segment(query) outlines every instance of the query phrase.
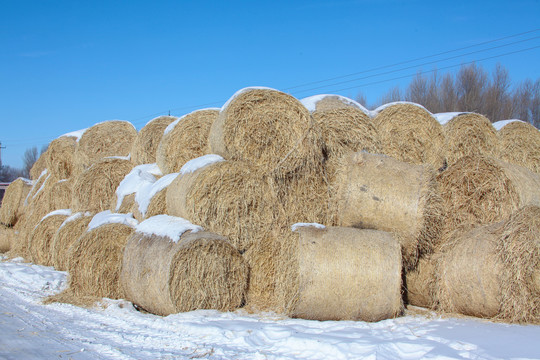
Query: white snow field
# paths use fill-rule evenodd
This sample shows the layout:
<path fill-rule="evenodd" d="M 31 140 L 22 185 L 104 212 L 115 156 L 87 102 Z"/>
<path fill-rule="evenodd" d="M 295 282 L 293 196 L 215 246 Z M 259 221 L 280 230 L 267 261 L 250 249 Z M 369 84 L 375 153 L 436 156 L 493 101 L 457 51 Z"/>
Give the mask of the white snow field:
<path fill-rule="evenodd" d="M 101 305 L 90 309 L 64 304 L 43 305 L 42 301 L 46 296 L 57 293 L 66 286 L 67 274 L 50 268 L 26 263 L 21 258 L 0 262 L 0 359 L 9 359 L 257 359 L 540 359 L 540 326 L 524 326 L 504 324 L 469 318 L 444 318 L 426 311 L 424 315 L 407 315 L 399 318 L 373 323 L 346 321 L 312 321 L 288 318 L 273 314 L 248 314 L 243 311 L 224 313 L 216 311 L 196 311 L 162 317 L 139 312 L 128 301 L 104 299 Z"/>

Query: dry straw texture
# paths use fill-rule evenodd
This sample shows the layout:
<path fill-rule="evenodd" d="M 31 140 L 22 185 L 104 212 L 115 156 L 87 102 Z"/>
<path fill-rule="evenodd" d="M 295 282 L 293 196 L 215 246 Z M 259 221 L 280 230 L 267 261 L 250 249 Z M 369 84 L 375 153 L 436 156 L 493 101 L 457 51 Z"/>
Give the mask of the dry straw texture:
<path fill-rule="evenodd" d="M 387 106 L 377 113 L 373 121 L 378 131 L 382 144 L 384 154 L 391 156 L 399 160 L 415 164 L 431 164 L 436 170 L 444 166 L 444 136 L 442 127 L 429 111 L 418 105 L 410 103 L 396 103 Z"/>
<path fill-rule="evenodd" d="M 75 170 L 77 175 L 105 157 L 114 156 L 128 156 L 131 150 L 133 142 L 137 136 L 137 131 L 130 122 L 116 120 L 99 123 L 87 129 L 81 137 L 75 152 Z"/>
<path fill-rule="evenodd" d="M 271 89 L 250 88 L 239 91 L 224 106 L 211 128 L 209 139 L 210 152 L 220 155 L 229 160 L 245 160 L 268 172 L 283 175 L 294 171 L 299 168 L 312 167 L 321 161 L 322 155 L 321 143 L 320 139 L 313 130 L 313 125 L 308 110 L 295 98 L 287 94 Z"/>
<path fill-rule="evenodd" d="M 192 173 L 181 174 L 171 183 L 166 193 L 166 200 L 167 210 L 170 215 L 181 217 L 210 231 L 227 237 L 235 247 L 242 252 L 264 237 L 270 230 L 273 224 L 278 206 L 274 198 L 268 181 L 259 174 L 256 167 L 245 162 L 233 161 L 221 161 L 201 168 Z"/>
<path fill-rule="evenodd" d="M 175 313 L 203 309 L 214 309 L 222 311 L 231 311 L 241 306 L 244 300 L 248 277 L 248 267 L 239 252 L 222 236 L 206 232 L 184 233 L 177 243 L 167 237 L 136 232 L 129 238 L 124 252 L 121 282 L 126 294 L 126 298 L 149 312 L 164 316 Z"/>
<path fill-rule="evenodd" d="M 61 136 L 50 143 L 45 155 L 46 167 L 53 176 L 58 179 L 67 179 L 72 175 L 74 168 L 74 155 L 77 145 L 77 138 L 70 136 Z"/>
<path fill-rule="evenodd" d="M 62 209 L 67 209 L 71 208 L 72 200 L 72 194 L 74 179 L 70 178 L 57 181 L 56 183 L 52 184 L 49 193 L 49 199 L 48 199 L 50 211 Z"/>
<path fill-rule="evenodd" d="M 4 253 L 8 252 L 11 248 L 12 241 L 16 238 L 15 230 L 9 227 L 0 224 L 0 253 Z"/>
<path fill-rule="evenodd" d="M 443 126 L 446 142 L 446 156 L 447 164 L 451 165 L 464 156 L 473 155 L 493 156 L 496 155 L 498 139 L 496 130 L 485 116 L 474 113 L 463 113 L 453 118 Z"/>
<path fill-rule="evenodd" d="M 408 304 L 421 307 L 434 308 L 437 303 L 436 292 L 435 261 L 433 256 L 429 255 L 419 259 L 417 266 L 414 270 L 405 272 L 406 285 L 405 283 L 406 293 L 405 297 Z"/>
<path fill-rule="evenodd" d="M 210 129 L 213 123 L 217 118 L 219 113 L 219 109 L 203 109 L 191 113 L 181 117 L 170 131 L 163 135 L 157 151 L 156 160 L 160 168 L 164 174 L 174 173 L 179 171 L 186 162 L 192 159 L 208 154 L 208 140 Z"/>
<path fill-rule="evenodd" d="M 40 156 L 36 161 L 30 170 L 30 178 L 33 180 L 38 180 L 42 172 L 46 169 L 47 157 L 47 152 L 43 152 Z"/>
<path fill-rule="evenodd" d="M 131 160 L 136 165 L 156 163 L 156 153 L 159 145 L 162 139 L 165 128 L 178 118 L 171 116 L 160 116 L 150 121 L 139 131 L 137 136 L 133 143 L 131 151 Z"/>
<path fill-rule="evenodd" d="M 59 229 L 55 233 L 51 243 L 52 263 L 56 270 L 60 271 L 64 271 L 68 270 L 68 262 L 69 256 L 68 256 L 70 248 L 79 238 L 82 234 L 86 232 L 88 225 L 92 219 L 93 215 L 90 213 L 77 213 L 64 221 Z"/>
<path fill-rule="evenodd" d="M 0 213 L 0 223 L 4 225 L 11 226 L 15 225 L 24 212 L 24 203 L 32 187 L 32 183 L 28 179 L 19 178 L 10 183 L 5 192 L 4 196 L 1 202 Z"/>
<path fill-rule="evenodd" d="M 77 176 L 73 186 L 72 208 L 74 212 L 85 211 L 99 212 L 111 209 L 111 205 L 116 199 L 116 189 L 120 183 L 133 167 L 133 164 L 127 160 L 115 158 L 106 158 L 95 164 Z"/>
<path fill-rule="evenodd" d="M 465 224 L 486 224 L 500 221 L 521 207 L 528 205 L 535 205 L 540 206 L 540 176 L 523 167 L 487 157 L 473 156 L 467 156 L 460 159 L 439 175 L 438 180 L 447 215 L 445 226 L 449 231 Z"/>
<path fill-rule="evenodd" d="M 522 166 L 527 168 L 533 172 L 540 174 L 540 131 L 530 124 L 523 122 L 517 121 L 506 125 L 498 132 L 498 158 L 502 160 Z"/>
<path fill-rule="evenodd" d="M 430 166 L 405 163 L 384 155 L 377 155 L 361 152 L 349 154 L 342 161 L 336 187 L 335 205 L 338 225 L 343 226 L 390 231 L 396 234 L 402 246 L 403 262 L 406 269 L 410 270 L 415 267 L 419 255 L 431 252 L 432 248 L 438 241 L 442 225 L 443 213 L 442 200 L 439 193 L 434 170 Z"/>
<path fill-rule="evenodd" d="M 497 317 L 506 321 L 522 323 L 531 323 L 540 324 L 540 208 L 536 206 L 527 206 L 514 213 L 497 234 L 500 239 L 497 245 L 496 252 L 503 265 L 504 270 L 500 278 L 502 284 L 501 297 L 501 310 Z"/>
<path fill-rule="evenodd" d="M 124 248 L 129 237 L 134 231 L 133 227 L 117 223 L 110 223 L 99 226 L 84 233 L 73 245 L 70 249 L 68 256 L 69 287 L 66 293 L 71 294 L 76 298 L 85 296 L 104 297 L 115 299 L 126 297 L 120 285 L 119 279 L 121 268 Z"/>
<path fill-rule="evenodd" d="M 154 194 L 151 199 L 149 203 L 148 207 L 144 213 L 141 212 L 139 205 L 135 200 L 131 210 L 135 219 L 140 222 L 146 219 L 156 215 L 169 214 L 166 201 L 167 187 Z"/>
<path fill-rule="evenodd" d="M 64 221 L 69 216 L 65 214 L 61 214 L 53 215 L 53 213 L 40 221 L 31 233 L 28 240 L 29 244 L 29 250 L 31 261 L 37 264 L 47 266 L 53 265 L 52 260 L 52 243 L 54 235 Z"/>
<path fill-rule="evenodd" d="M 502 223 L 495 223 L 488 225 L 480 226 L 468 231 L 457 230 L 447 243 L 442 248 L 442 252 L 437 256 L 436 269 L 436 290 L 440 310 L 450 312 L 479 317 L 491 318 L 497 315 L 501 308 L 501 302 L 500 291 L 502 286 L 501 277 L 503 266 L 496 253 L 497 237 L 496 232 Z"/>
<path fill-rule="evenodd" d="M 117 196 L 113 197 L 110 209 L 113 212 L 125 214 L 132 212 L 135 207 L 135 193 L 130 193 L 132 194 L 127 195 L 122 198 L 122 202 L 118 208 L 117 205 L 118 201 Z"/>
<path fill-rule="evenodd" d="M 281 277 L 277 284 L 285 306 L 285 311 L 289 316 L 316 320 L 348 320 L 377 321 L 398 316 L 402 310 L 401 283 L 401 253 L 399 244 L 390 233 L 380 231 L 338 227 L 322 229 L 311 227 L 301 227 L 290 238 L 284 242 L 281 250 L 283 255 L 280 272 Z"/>

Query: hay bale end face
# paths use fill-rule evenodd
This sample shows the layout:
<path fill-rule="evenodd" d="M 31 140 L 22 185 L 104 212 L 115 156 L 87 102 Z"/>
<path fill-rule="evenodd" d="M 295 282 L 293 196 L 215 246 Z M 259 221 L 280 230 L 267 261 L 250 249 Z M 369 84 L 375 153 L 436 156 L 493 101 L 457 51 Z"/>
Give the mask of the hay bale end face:
<path fill-rule="evenodd" d="M 295 98 L 279 91 L 267 88 L 247 88 L 239 91 L 222 107 L 218 117 L 214 122 L 210 130 L 209 143 L 211 153 L 218 154 L 229 160 L 237 160 L 250 162 L 268 172 L 284 175 L 304 167 L 313 167 L 322 160 L 321 140 L 313 130 L 313 125 L 308 110 Z"/>
<path fill-rule="evenodd" d="M 504 126 L 498 132 L 498 158 L 504 161 L 522 166 L 527 168 L 531 171 L 540 174 L 540 131 L 530 124 L 520 121 L 514 121 Z"/>
<path fill-rule="evenodd" d="M 240 254 L 224 237 L 203 231 L 198 231 L 200 227 L 193 226 L 183 219 L 159 214 L 139 224 L 136 232 L 129 238 L 124 253 L 121 280 L 128 299 L 148 311 L 160 315 L 166 315 L 199 309 L 216 309 L 222 311 L 231 311 L 243 305 L 247 283 L 248 267 Z"/>
<path fill-rule="evenodd" d="M 24 203 L 32 187 L 32 183 L 29 179 L 19 178 L 10 183 L 5 193 L 1 203 L 0 212 L 0 223 L 4 225 L 11 226 L 15 225 L 24 212 Z"/>
<path fill-rule="evenodd" d="M 70 208 L 72 203 L 72 195 L 74 179 L 70 178 L 57 181 L 56 183 L 52 184 L 49 193 L 49 197 L 48 201 L 50 205 L 49 206 L 51 211 L 55 210 L 66 209 Z"/>
<path fill-rule="evenodd" d="M 428 166 L 405 163 L 383 155 L 377 155 L 362 152 L 351 154 L 342 159 L 342 163 L 336 185 L 335 210 L 338 225 L 367 229 L 373 229 L 394 232 L 402 245 L 403 261 L 404 265 L 409 271 L 415 267 L 419 255 L 430 252 L 439 239 L 442 225 L 443 213 L 442 201 L 438 189 L 434 170 Z"/>
<path fill-rule="evenodd" d="M 377 321 L 398 316 L 402 311 L 401 282 L 401 254 L 400 245 L 390 233 L 379 231 L 340 227 L 320 228 L 309 226 L 300 226 L 287 242 L 283 242 L 280 268 L 280 279 L 277 284 L 286 312 L 293 317 L 317 320 L 348 320 Z"/>
<path fill-rule="evenodd" d="M 423 107 L 418 104 L 403 102 L 385 104 L 374 111 L 376 115 L 373 120 L 380 137 L 383 149 L 383 153 L 402 161 L 415 164 L 431 164 L 436 170 L 444 166 L 444 136 L 442 127 L 432 114 Z"/>
<path fill-rule="evenodd" d="M 213 123 L 217 118 L 219 114 L 219 109 L 213 108 L 198 110 L 183 116 L 172 123 L 164 130 L 163 136 L 156 152 L 156 160 L 165 175 L 166 174 L 178 172 L 185 163 L 190 160 L 208 154 L 208 139 L 211 127 Z"/>
<path fill-rule="evenodd" d="M 156 163 L 156 155 L 158 147 L 162 139 L 164 131 L 168 125 L 177 119 L 175 116 L 160 116 L 153 119 L 146 124 L 138 133 L 133 143 L 131 151 L 131 160 L 136 165 L 149 164 Z"/>
<path fill-rule="evenodd" d="M 63 209 L 54 211 L 48 214 L 39 222 L 31 233 L 28 241 L 29 245 L 28 245 L 31 261 L 39 265 L 50 266 L 52 265 L 52 243 L 54 235 L 66 218 L 67 218 L 71 215 L 71 211 L 68 209 Z"/>
<path fill-rule="evenodd" d="M 45 155 L 46 167 L 56 179 L 67 179 L 72 175 L 74 168 L 74 155 L 77 145 L 78 138 L 74 136 L 61 136 L 50 143 Z"/>
<path fill-rule="evenodd" d="M 93 218 L 94 214 L 87 212 L 85 213 L 79 212 L 65 219 L 54 235 L 51 243 L 52 265 L 59 271 L 66 271 L 68 268 L 68 256 L 70 248 L 87 229 L 88 225 Z"/>

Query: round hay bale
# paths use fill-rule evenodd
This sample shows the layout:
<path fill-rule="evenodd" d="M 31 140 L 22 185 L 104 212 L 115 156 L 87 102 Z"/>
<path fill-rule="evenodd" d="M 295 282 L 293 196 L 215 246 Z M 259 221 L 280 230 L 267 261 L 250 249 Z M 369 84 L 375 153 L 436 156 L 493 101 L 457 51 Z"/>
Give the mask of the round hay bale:
<path fill-rule="evenodd" d="M 492 156 L 496 155 L 497 145 L 498 140 L 496 131 L 489 120 L 485 116 L 474 113 L 461 113 L 450 120 L 443 126 L 446 143 L 446 156 L 447 166 L 451 165 L 464 156 L 475 155 Z"/>
<path fill-rule="evenodd" d="M 340 109 L 355 108 L 363 112 L 367 116 L 371 117 L 370 111 L 357 102 L 349 98 L 340 95 L 332 94 L 322 94 L 308 97 L 301 100 L 301 103 L 312 113 L 318 111 L 324 112 L 324 111 Z"/>
<path fill-rule="evenodd" d="M 497 234 L 500 239 L 496 248 L 496 252 L 502 264 L 503 271 L 500 277 L 501 284 L 501 303 L 500 312 L 497 316 L 498 319 L 511 322 L 540 324 L 540 206 L 526 206 L 516 212 L 506 221 Z"/>
<path fill-rule="evenodd" d="M 313 130 L 313 124 L 308 111 L 299 101 L 292 96 L 279 91 L 267 88 L 246 88 L 237 92 L 222 108 L 218 117 L 212 125 L 209 136 L 210 153 L 218 154 L 229 160 L 248 161 L 267 172 L 282 175 L 292 172 L 299 168 L 314 167 L 322 161 L 322 145 L 320 139 Z"/>
<path fill-rule="evenodd" d="M 137 132 L 134 126 L 130 123 L 126 121 L 115 120 L 113 121 L 108 121 L 96 124 L 86 130 L 82 135 L 77 145 L 74 157 L 76 174 L 80 173 L 99 161 L 104 158 L 112 156 L 129 156 L 134 141 L 137 136 Z"/>
<path fill-rule="evenodd" d="M 29 246 L 28 244 L 31 261 L 39 265 L 50 266 L 52 265 L 52 255 L 51 246 L 54 235 L 65 219 L 71 215 L 71 210 L 63 209 L 51 212 L 41 219 L 41 220 L 32 231 L 28 240 Z"/>
<path fill-rule="evenodd" d="M 500 278 L 503 268 L 502 264 L 496 255 L 497 237 L 496 233 L 501 223 L 488 224 L 490 225 L 479 226 L 469 231 L 457 231 L 441 249 L 441 253 L 437 255 L 436 266 L 436 292 L 439 305 L 439 310 L 484 318 L 491 318 L 499 313 L 501 306 L 500 290 L 502 285 Z"/>
<path fill-rule="evenodd" d="M 67 217 L 55 233 L 51 242 L 52 264 L 57 271 L 64 271 L 68 270 L 68 256 L 70 248 L 87 229 L 88 225 L 95 214 L 88 212 L 85 213 L 79 212 Z"/>
<path fill-rule="evenodd" d="M 130 237 L 124 251 L 121 282 L 126 294 L 126 298 L 149 312 L 164 316 L 175 313 L 203 309 L 214 309 L 222 311 L 231 311 L 240 307 L 244 300 L 248 276 L 248 267 L 239 252 L 222 236 L 207 232 L 183 219 L 164 215 L 158 215 L 148 219 L 138 225 L 136 231 Z"/>
<path fill-rule="evenodd" d="M 73 294 L 74 298 L 87 296 L 100 297 L 107 297 L 113 299 L 125 298 L 119 279 L 121 269 L 124 247 L 138 222 L 128 214 L 114 214 L 109 211 L 105 211 L 95 215 L 89 224 L 87 229 L 71 247 L 68 254 L 69 287 L 65 292 Z"/>
<path fill-rule="evenodd" d="M 540 206 L 540 176 L 523 167 L 487 157 L 475 156 L 464 156 L 438 176 L 439 186 L 446 212 L 445 227 L 449 230 L 455 229 L 464 224 L 486 224 L 501 221 L 513 212 L 526 205 L 535 205 Z"/>
<path fill-rule="evenodd" d="M 409 271 L 415 267 L 419 255 L 431 252 L 433 247 L 439 240 L 444 212 L 441 197 L 438 189 L 435 172 L 429 165 L 416 165 L 402 162 L 387 156 L 360 152 L 351 154 L 343 158 L 336 183 L 335 210 L 338 225 L 394 232 L 401 243 L 404 267 Z"/>
<path fill-rule="evenodd" d="M 278 203 L 272 195 L 271 186 L 266 178 L 260 175 L 259 169 L 255 166 L 246 162 L 234 161 L 217 161 L 201 167 L 191 165 L 196 163 L 204 164 L 205 160 L 216 155 L 207 155 L 190 161 L 181 169 L 180 174 L 169 186 L 166 195 L 166 206 L 170 215 L 181 217 L 202 226 L 209 231 L 226 236 L 239 251 L 243 252 L 262 238 L 271 228 L 275 219 Z"/>
<path fill-rule="evenodd" d="M 441 169 L 444 165 L 444 139 L 443 128 L 430 112 L 423 107 L 417 104 L 404 102 L 388 103 L 380 107 L 375 110 L 376 116 L 372 119 L 380 137 L 383 149 L 383 153 L 396 159 L 406 162 L 416 164 L 430 164 L 436 169 Z"/>
<path fill-rule="evenodd" d="M 174 173 L 179 171 L 186 162 L 192 159 L 208 154 L 208 138 L 212 124 L 217 118 L 219 114 L 219 109 L 210 108 L 195 111 L 181 117 L 170 124 L 164 131 L 156 153 L 156 161 L 164 174 Z"/>
<path fill-rule="evenodd" d="M 141 188 L 135 195 L 132 211 L 135 218 L 140 222 L 147 218 L 168 213 L 166 198 L 167 189 L 171 183 L 175 180 L 179 173 L 172 173 L 164 176 L 149 186 Z"/>
<path fill-rule="evenodd" d="M 401 280 L 401 253 L 399 244 L 391 234 L 386 232 L 342 227 L 299 226 L 294 228 L 291 238 L 282 244 L 283 263 L 280 275 L 282 277 L 277 283 L 284 300 L 286 314 L 292 317 L 316 320 L 346 320 L 377 321 L 398 316 L 402 311 Z"/>
<path fill-rule="evenodd" d="M 436 266 L 434 256 L 430 255 L 420 258 L 416 268 L 405 273 L 405 274 L 406 302 L 411 305 L 433 309 L 437 306 L 436 287 L 436 274 L 435 276 Z"/>
<path fill-rule="evenodd" d="M 157 150 L 163 136 L 164 131 L 168 125 L 177 119 L 177 117 L 171 116 L 160 116 L 151 120 L 141 129 L 139 131 L 133 143 L 131 151 L 131 160 L 136 165 L 149 164 L 158 162 L 156 156 Z"/>
<path fill-rule="evenodd" d="M 55 178 L 64 179 L 71 177 L 74 169 L 74 155 L 77 145 L 77 137 L 73 136 L 61 136 L 51 142 L 44 156 L 45 156 L 46 167 Z"/>
<path fill-rule="evenodd" d="M 111 207 L 111 212 L 122 213 L 127 213 L 131 212 L 135 201 L 135 194 L 142 189 L 149 187 L 156 182 L 156 177 L 161 176 L 162 173 L 157 164 L 153 163 L 154 164 L 146 164 L 135 166 L 122 180 L 119 184 L 115 192 L 117 197 L 113 197 Z"/>
<path fill-rule="evenodd" d="M 44 170 L 46 170 L 46 166 L 47 162 L 46 160 L 47 156 L 47 152 L 43 152 L 39 157 L 33 165 L 30 170 L 30 176 L 31 180 L 38 180 Z"/>
<path fill-rule="evenodd" d="M 11 226 L 15 225 L 24 212 L 24 203 L 32 187 L 32 183 L 30 180 L 22 178 L 17 178 L 16 180 L 12 181 L 5 191 L 1 204 L 0 211 L 0 223 L 7 226 Z"/>
<path fill-rule="evenodd" d="M 133 164 L 128 160 L 116 158 L 105 158 L 75 177 L 75 181 L 73 186 L 72 209 L 77 212 L 83 211 L 100 212 L 110 209 L 112 202 L 116 199 L 115 192 L 120 183 L 133 168 Z"/>
<path fill-rule="evenodd" d="M 527 168 L 531 171 L 540 174 L 540 131 L 530 124 L 522 121 L 514 121 L 507 124 L 498 131 L 498 158 L 504 161 L 522 166 Z"/>
<path fill-rule="evenodd" d="M 5 253 L 11 250 L 11 245 L 13 241 L 13 240 L 16 236 L 15 231 L 14 229 L 1 224 L 0 225 L 0 253 Z"/>
<path fill-rule="evenodd" d="M 58 182 L 52 184 L 50 189 L 48 193 L 49 197 L 49 208 L 51 211 L 55 210 L 66 209 L 70 208 L 72 203 L 72 195 L 74 180 L 73 178 L 56 181 Z"/>

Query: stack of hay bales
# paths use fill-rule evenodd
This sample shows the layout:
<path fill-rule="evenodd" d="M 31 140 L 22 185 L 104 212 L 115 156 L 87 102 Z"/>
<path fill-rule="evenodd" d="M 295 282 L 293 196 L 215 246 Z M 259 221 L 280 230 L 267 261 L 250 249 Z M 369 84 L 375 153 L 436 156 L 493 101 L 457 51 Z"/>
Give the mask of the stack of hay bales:
<path fill-rule="evenodd" d="M 156 158 L 157 163 L 164 174 L 174 173 L 178 172 L 187 161 L 208 154 L 208 140 L 210 129 L 213 123 L 217 119 L 220 109 L 212 108 L 195 111 L 183 116 L 171 123 L 163 130 L 161 140 L 157 149 Z"/>
<path fill-rule="evenodd" d="M 394 102 L 382 106 L 374 110 L 375 117 L 373 119 L 374 124 L 380 136 L 383 149 L 383 153 L 396 159 L 402 161 L 415 164 L 430 164 L 436 169 L 441 169 L 444 165 L 444 136 L 442 127 L 430 112 L 420 105 L 408 102 Z"/>
<path fill-rule="evenodd" d="M 158 215 L 145 220 L 136 227 L 136 231 L 129 237 L 124 253 L 120 280 L 127 299 L 144 309 L 155 314 L 164 315 L 199 309 L 215 309 L 223 311 L 231 311 L 241 306 L 244 301 L 248 277 L 248 267 L 241 255 L 223 236 L 207 232 L 183 219 L 164 215 Z"/>
<path fill-rule="evenodd" d="M 160 116 L 149 121 L 138 133 L 132 145 L 131 152 L 131 160 L 135 165 L 139 165 L 156 163 L 158 147 L 163 136 L 163 133 L 169 124 L 176 120 L 176 117 L 170 116 Z"/>
<path fill-rule="evenodd" d="M 530 124 L 519 120 L 505 120 L 492 124 L 497 131 L 498 139 L 498 146 L 497 157 L 504 161 L 522 166 L 527 168 L 531 171 L 540 174 L 540 131 Z"/>

